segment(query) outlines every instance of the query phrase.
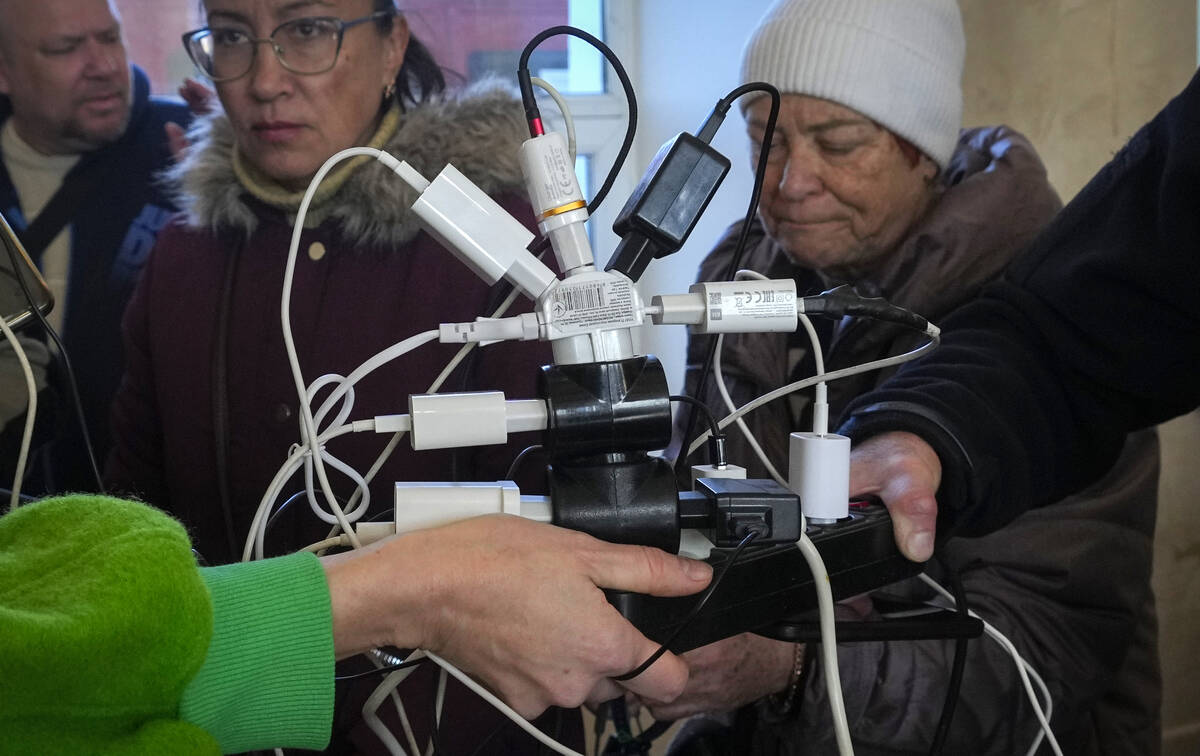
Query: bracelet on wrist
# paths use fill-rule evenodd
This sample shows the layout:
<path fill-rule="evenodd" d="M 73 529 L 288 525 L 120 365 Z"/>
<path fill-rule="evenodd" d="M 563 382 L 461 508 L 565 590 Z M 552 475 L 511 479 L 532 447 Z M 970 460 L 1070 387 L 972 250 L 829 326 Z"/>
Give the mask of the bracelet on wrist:
<path fill-rule="evenodd" d="M 794 643 L 793 662 L 787 686 L 780 691 L 767 696 L 767 703 L 773 714 L 780 717 L 788 715 L 795 709 L 805 677 L 806 663 L 806 645 L 802 643 Z"/>

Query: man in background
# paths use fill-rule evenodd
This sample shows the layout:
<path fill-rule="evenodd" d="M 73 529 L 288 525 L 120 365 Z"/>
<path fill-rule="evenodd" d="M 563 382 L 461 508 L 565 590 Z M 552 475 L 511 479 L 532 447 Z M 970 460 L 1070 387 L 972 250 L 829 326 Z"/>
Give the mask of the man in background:
<path fill-rule="evenodd" d="M 119 321 L 142 265 L 162 224 L 175 207 L 155 176 L 172 159 L 166 126 L 177 134 L 190 118 L 186 104 L 150 98 L 148 77 L 128 63 L 119 16 L 110 0 L 0 0 L 0 209 L 49 283 L 56 305 L 47 320 L 61 334 L 75 371 L 84 413 L 98 460 L 102 462 L 109 444 L 108 409 L 123 370 Z M 31 493 L 95 489 L 96 485 L 78 424 L 72 413 L 70 389 L 55 350 L 43 334 L 31 330 L 23 339 L 44 399 L 25 491 Z M 9 347 L 2 345 L 0 357 L 0 480 L 11 480 L 26 401 L 22 373 Z"/>

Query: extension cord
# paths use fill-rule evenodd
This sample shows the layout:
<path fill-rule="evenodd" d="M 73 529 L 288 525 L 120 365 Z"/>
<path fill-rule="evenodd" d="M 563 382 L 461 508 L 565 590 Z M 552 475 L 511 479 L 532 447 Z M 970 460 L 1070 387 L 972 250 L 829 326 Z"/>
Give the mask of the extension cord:
<path fill-rule="evenodd" d="M 661 643 L 680 630 L 668 649 L 678 654 L 742 632 L 751 632 L 768 627 L 786 617 L 817 608 L 817 598 L 812 575 L 800 551 L 793 545 L 746 548 L 702 610 L 686 627 L 683 621 L 695 606 L 695 596 L 659 597 L 620 591 L 605 591 L 610 601 L 646 638 Z M 835 601 L 857 595 L 921 573 L 923 566 L 906 559 L 895 545 L 891 518 L 883 505 L 873 504 L 852 507 L 849 517 L 832 524 L 810 524 L 806 531 L 824 560 Z M 733 552 L 732 548 L 713 548 L 705 559 L 718 572 Z M 689 532 L 683 542 L 686 555 L 702 556 L 695 551 L 702 537 Z"/>

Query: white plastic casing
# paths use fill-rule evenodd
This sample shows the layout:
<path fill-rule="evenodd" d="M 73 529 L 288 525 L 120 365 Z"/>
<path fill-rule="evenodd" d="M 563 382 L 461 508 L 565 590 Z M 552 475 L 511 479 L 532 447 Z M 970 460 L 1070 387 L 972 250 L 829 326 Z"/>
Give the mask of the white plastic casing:
<path fill-rule="evenodd" d="M 548 425 L 548 411 L 545 401 L 540 399 L 529 399 L 527 400 L 507 400 L 505 404 L 506 416 L 506 424 L 508 433 L 545 430 Z"/>
<path fill-rule="evenodd" d="M 507 403 L 502 391 L 413 395 L 409 399 L 411 423 L 411 445 L 414 450 L 454 448 L 506 443 L 509 433 L 545 429 L 547 422 L 547 410 L 543 400 L 515 400 Z"/>
<path fill-rule="evenodd" d="M 692 285 L 687 295 L 660 295 L 652 298 L 652 304 L 663 309 L 652 318 L 655 324 L 687 324 L 693 334 L 772 332 L 794 332 L 798 326 L 795 282 L 789 279 L 777 280 L 743 280 L 728 282 L 703 282 Z"/>
<path fill-rule="evenodd" d="M 800 497 L 802 513 L 815 522 L 832 522 L 848 516 L 849 498 L 850 438 L 836 434 L 790 433 L 788 485 L 790 489 Z"/>
<path fill-rule="evenodd" d="M 485 344 L 502 340 L 534 340 L 539 338 L 541 328 L 534 313 L 524 313 L 520 315 L 496 319 L 479 317 L 475 321 L 456 323 L 444 323 L 439 325 L 439 342 L 444 343 L 465 343 L 472 342 Z"/>
<path fill-rule="evenodd" d="M 705 465 L 693 465 L 691 468 L 691 482 L 694 490 L 697 479 L 701 478 L 724 479 L 747 479 L 747 469 L 738 465 L 728 464 L 719 468 L 710 464 Z"/>
<path fill-rule="evenodd" d="M 500 513 L 520 515 L 522 508 L 520 491 L 514 483 L 505 481 L 489 483 L 399 482 L 395 484 L 394 496 L 396 532 L 401 533 L 413 530 L 440 526 L 471 517 Z"/>
<path fill-rule="evenodd" d="M 595 331 L 582 336 L 562 338 L 552 341 L 552 354 L 554 363 L 559 365 L 611 361 L 626 359 L 636 355 L 633 345 L 632 335 L 628 329 Z"/>
<path fill-rule="evenodd" d="M 540 297 L 536 307 L 545 339 L 552 341 L 554 360 L 557 364 L 573 364 L 624 359 L 635 355 L 630 329 L 644 323 L 644 305 L 634 283 L 624 275 L 616 272 L 589 271 L 575 274 L 553 285 Z"/>
<path fill-rule="evenodd" d="M 676 294 L 656 295 L 652 297 L 652 305 L 659 311 L 651 317 L 653 322 L 658 325 L 666 324 L 699 325 L 705 321 L 706 311 L 703 300 L 703 294 Z"/>
<path fill-rule="evenodd" d="M 575 172 L 575 167 L 565 140 L 561 133 L 551 131 L 525 141 L 520 148 L 520 163 L 534 211 L 540 215 L 560 207 L 584 200 Z"/>
<path fill-rule="evenodd" d="M 529 196 L 539 220 L 539 229 L 551 240 L 562 271 L 566 273 L 576 268 L 593 263 L 593 256 L 583 223 L 589 218 L 568 146 L 562 134 L 557 132 L 548 132 L 523 142 L 520 152 L 520 162 Z"/>
<path fill-rule="evenodd" d="M 505 276 L 519 291 L 534 300 L 558 277 L 526 249 L 535 236 L 461 173 L 451 165 L 447 165 L 412 206 L 426 231 L 450 250 L 481 278 L 491 284 Z"/>

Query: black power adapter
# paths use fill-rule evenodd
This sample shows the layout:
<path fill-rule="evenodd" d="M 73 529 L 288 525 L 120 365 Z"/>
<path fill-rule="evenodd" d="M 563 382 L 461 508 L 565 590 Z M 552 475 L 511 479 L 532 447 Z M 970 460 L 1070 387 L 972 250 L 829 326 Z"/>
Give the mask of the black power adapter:
<path fill-rule="evenodd" d="M 730 168 L 730 161 L 699 137 L 684 132 L 662 146 L 614 223 L 613 230 L 621 239 L 605 270 L 621 272 L 632 280 L 638 280 L 651 260 L 669 255 L 680 248 L 692 230 Z"/>
<path fill-rule="evenodd" d="M 701 478 L 696 483 L 696 491 L 679 493 L 680 526 L 698 530 L 718 548 L 733 548 L 751 532 L 756 532 L 754 547 L 770 544 L 793 543 L 800 538 L 800 501 L 796 494 L 769 479 L 733 479 Z"/>

